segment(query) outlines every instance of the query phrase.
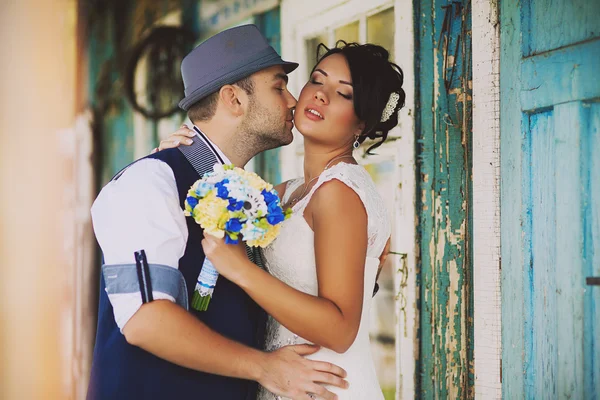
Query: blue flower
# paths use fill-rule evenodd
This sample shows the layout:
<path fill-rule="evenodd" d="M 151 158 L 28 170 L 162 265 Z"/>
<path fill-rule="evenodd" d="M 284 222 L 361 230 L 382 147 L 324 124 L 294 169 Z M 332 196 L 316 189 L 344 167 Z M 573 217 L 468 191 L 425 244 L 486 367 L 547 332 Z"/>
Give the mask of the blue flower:
<path fill-rule="evenodd" d="M 225 226 L 225 230 L 229 232 L 233 232 L 238 233 L 242 229 L 242 225 L 239 219 L 235 218 L 232 218 L 227 222 Z"/>
<path fill-rule="evenodd" d="M 271 225 L 276 225 L 281 222 L 285 220 L 285 215 L 281 212 L 277 213 L 269 213 L 266 218 L 267 218 L 267 222 Z"/>
<path fill-rule="evenodd" d="M 232 239 L 229 235 L 225 235 L 225 243 L 228 244 L 237 244 L 239 243 L 239 239 Z"/>
<path fill-rule="evenodd" d="M 267 191 L 264 188 L 261 193 L 263 195 L 265 202 L 269 207 L 271 203 L 275 203 L 279 200 L 278 196 L 271 192 Z"/>
<path fill-rule="evenodd" d="M 229 204 L 227 208 L 230 211 L 238 211 L 242 209 L 244 205 L 244 201 L 237 201 L 233 199 L 229 199 Z"/>
<path fill-rule="evenodd" d="M 278 202 L 272 202 L 268 204 L 268 214 L 272 214 L 271 213 L 275 214 L 282 213 L 283 211 Z"/>
<path fill-rule="evenodd" d="M 193 210 L 198 203 L 198 199 L 192 196 L 188 196 L 186 200 L 189 205 Z"/>
<path fill-rule="evenodd" d="M 229 192 L 225 185 L 230 181 L 228 179 L 224 179 L 224 180 L 214 185 L 217 190 L 217 197 L 224 199 L 227 199 L 229 195 Z"/>

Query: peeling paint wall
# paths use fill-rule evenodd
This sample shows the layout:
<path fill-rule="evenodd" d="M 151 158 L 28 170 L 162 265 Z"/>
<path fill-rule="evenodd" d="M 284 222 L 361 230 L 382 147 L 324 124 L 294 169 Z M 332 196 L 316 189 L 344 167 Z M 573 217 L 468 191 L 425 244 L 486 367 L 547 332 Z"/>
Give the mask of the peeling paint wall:
<path fill-rule="evenodd" d="M 457 2 L 430 0 L 420 2 L 415 9 L 418 51 L 417 75 L 419 79 L 417 86 L 417 157 L 418 237 L 420 271 L 418 282 L 420 289 L 420 357 L 417 368 L 419 372 L 416 396 L 421 398 L 462 399 L 473 397 L 473 353 L 472 252 L 470 238 L 472 230 L 471 213 L 472 125 L 471 16 L 470 1 Z"/>

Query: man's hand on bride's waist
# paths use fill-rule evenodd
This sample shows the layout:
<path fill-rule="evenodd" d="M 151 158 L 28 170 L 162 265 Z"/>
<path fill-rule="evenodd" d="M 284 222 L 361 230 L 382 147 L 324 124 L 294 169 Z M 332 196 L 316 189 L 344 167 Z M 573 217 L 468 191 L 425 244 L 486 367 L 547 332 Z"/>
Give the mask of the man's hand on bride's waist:
<path fill-rule="evenodd" d="M 310 394 L 315 394 L 324 400 L 337 400 L 337 395 L 327 390 L 323 385 L 330 385 L 344 389 L 349 387 L 348 382 L 344 379 L 347 375 L 346 371 L 331 363 L 306 359 L 305 356 L 312 354 L 319 350 L 319 346 L 304 344 L 298 345 L 286 346 L 272 352 L 265 354 L 265 361 L 262 369 L 257 377 L 257 381 L 270 392 L 280 396 L 288 397 L 294 400 L 311 400 Z"/>

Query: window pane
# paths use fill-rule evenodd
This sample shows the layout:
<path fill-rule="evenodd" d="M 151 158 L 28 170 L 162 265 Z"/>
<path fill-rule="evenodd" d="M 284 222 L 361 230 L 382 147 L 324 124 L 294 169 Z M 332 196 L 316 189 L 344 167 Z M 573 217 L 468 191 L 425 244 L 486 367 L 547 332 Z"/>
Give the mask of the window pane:
<path fill-rule="evenodd" d="M 359 42 L 359 22 L 355 20 L 355 22 L 345 25 L 336 29 L 334 33 L 336 43 L 339 40 L 343 40 L 347 42 Z"/>
<path fill-rule="evenodd" d="M 325 43 L 323 44 L 328 45 L 328 39 L 326 33 L 319 34 L 319 36 L 306 40 L 307 62 L 306 69 L 308 74 L 315 65 L 317 61 L 317 48 L 320 43 Z"/>
<path fill-rule="evenodd" d="M 394 7 L 386 10 L 367 18 L 367 42 L 380 45 L 390 52 L 390 60 L 394 60 L 394 36 L 395 32 L 394 17 Z"/>

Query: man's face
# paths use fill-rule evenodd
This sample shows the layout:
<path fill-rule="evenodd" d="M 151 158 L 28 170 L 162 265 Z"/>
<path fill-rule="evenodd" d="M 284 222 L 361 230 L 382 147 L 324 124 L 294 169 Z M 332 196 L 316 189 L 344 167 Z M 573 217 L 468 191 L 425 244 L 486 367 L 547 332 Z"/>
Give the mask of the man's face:
<path fill-rule="evenodd" d="M 284 71 L 282 66 L 273 66 L 258 72 L 252 75 L 254 90 L 251 96 L 247 113 L 242 124 L 242 128 L 254 140 L 258 140 L 264 149 L 270 149 L 289 144 L 293 141 L 292 129 L 293 125 L 293 110 L 297 101 L 287 89 L 288 78 Z"/>

